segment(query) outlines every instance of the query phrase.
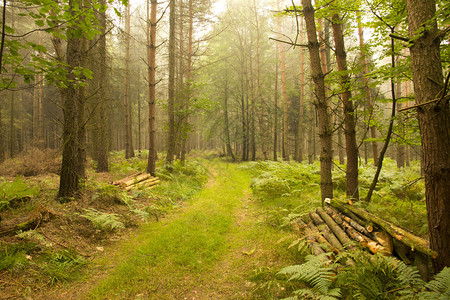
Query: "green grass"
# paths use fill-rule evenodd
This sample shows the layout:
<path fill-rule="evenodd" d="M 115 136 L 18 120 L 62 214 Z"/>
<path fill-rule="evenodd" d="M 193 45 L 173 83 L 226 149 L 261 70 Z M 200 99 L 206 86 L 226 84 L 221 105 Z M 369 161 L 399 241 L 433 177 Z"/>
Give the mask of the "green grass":
<path fill-rule="evenodd" d="M 144 225 L 135 236 L 119 245 L 112 255 L 99 262 L 101 268 L 113 269 L 108 276 L 91 288 L 88 299 L 159 299 L 210 298 L 215 296 L 229 299 L 256 298 L 271 299 L 274 294 L 284 293 L 284 289 L 279 288 L 269 295 L 260 296 L 257 282 L 252 284 L 251 279 L 257 270 L 266 269 L 274 273 L 282 266 L 299 260 L 297 250 L 287 248 L 292 239 L 286 237 L 286 232 L 267 224 L 264 219 L 263 208 L 260 203 L 252 199 L 250 187 L 250 173 L 237 165 L 215 161 L 203 162 L 213 174 L 214 179 L 208 183 L 206 187 L 184 202 L 182 206 L 175 209 L 159 222 L 154 222 Z M 257 292 L 252 296 L 252 289 Z"/>
<path fill-rule="evenodd" d="M 224 252 L 227 248 L 226 233 L 230 231 L 233 221 L 233 209 L 238 205 L 243 193 L 244 187 L 249 185 L 249 179 L 245 172 L 237 170 L 233 165 L 226 169 L 217 165 L 222 174 L 211 188 L 206 189 L 193 198 L 187 206 L 182 209 L 178 217 L 165 219 L 161 222 L 148 224 L 143 227 L 138 237 L 121 249 L 134 249 L 105 281 L 100 283 L 98 287 L 92 292 L 91 297 L 97 299 L 110 298 L 128 298 L 144 288 L 148 291 L 157 290 L 162 281 L 167 289 L 175 285 L 187 275 L 193 272 L 206 272 L 211 266 Z"/>

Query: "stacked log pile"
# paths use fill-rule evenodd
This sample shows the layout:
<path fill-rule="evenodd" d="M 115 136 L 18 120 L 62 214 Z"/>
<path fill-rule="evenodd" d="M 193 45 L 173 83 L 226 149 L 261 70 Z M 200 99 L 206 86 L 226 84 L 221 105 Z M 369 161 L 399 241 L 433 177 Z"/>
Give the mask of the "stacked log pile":
<path fill-rule="evenodd" d="M 305 235 L 305 239 L 309 246 L 312 253 L 316 255 L 326 252 L 338 252 L 359 247 L 368 250 L 371 254 L 379 253 L 386 255 L 394 255 L 408 263 L 414 263 L 419 269 L 423 269 L 421 273 L 427 273 L 428 264 L 431 258 L 436 256 L 437 254 L 429 248 L 427 241 L 408 232 L 376 216 L 349 204 L 343 203 L 334 200 L 328 201 L 326 207 L 317 209 L 309 213 L 309 219 L 299 220 L 296 226 Z"/>
<path fill-rule="evenodd" d="M 158 177 L 154 177 L 147 173 L 138 172 L 128 176 L 124 178 L 113 182 L 113 185 L 119 186 L 127 191 L 134 189 L 144 188 L 143 187 L 150 189 L 153 188 L 160 183 L 160 181 Z"/>

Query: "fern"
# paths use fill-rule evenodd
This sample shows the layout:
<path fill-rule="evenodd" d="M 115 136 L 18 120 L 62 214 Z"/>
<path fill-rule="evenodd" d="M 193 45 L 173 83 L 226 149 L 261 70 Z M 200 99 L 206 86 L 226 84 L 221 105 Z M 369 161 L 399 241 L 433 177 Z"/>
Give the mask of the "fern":
<path fill-rule="evenodd" d="M 306 257 L 306 261 L 305 264 L 289 266 L 282 269 L 278 274 L 290 276 L 289 281 L 297 280 L 304 283 L 309 287 L 295 291 L 296 297 L 302 297 L 299 299 L 328 299 L 326 300 L 338 299 L 341 295 L 340 289 L 332 286 L 336 275 L 327 254 L 326 253 L 318 256 L 311 255 Z"/>
<path fill-rule="evenodd" d="M 450 299 L 450 267 L 445 267 L 442 271 L 435 276 L 434 280 L 428 282 L 425 286 L 429 291 L 422 292 L 419 296 L 420 299 L 436 299 L 443 300 Z"/>
<path fill-rule="evenodd" d="M 80 216 L 85 218 L 91 221 L 95 227 L 101 230 L 108 231 L 113 231 L 119 228 L 125 228 L 124 224 L 120 221 L 117 215 L 115 214 L 104 213 L 91 208 L 87 209 L 84 209 L 85 213 L 80 215 Z"/>
<path fill-rule="evenodd" d="M 352 299 L 396 299 L 403 297 L 412 298 L 413 296 L 424 283 L 420 278 L 418 271 L 414 268 L 407 265 L 394 257 L 388 257 L 378 254 L 370 256 L 362 252 L 355 252 L 342 255 L 337 259 L 350 258 L 355 262 L 350 266 L 344 269 L 338 274 L 337 285 L 342 289 L 344 297 Z"/>

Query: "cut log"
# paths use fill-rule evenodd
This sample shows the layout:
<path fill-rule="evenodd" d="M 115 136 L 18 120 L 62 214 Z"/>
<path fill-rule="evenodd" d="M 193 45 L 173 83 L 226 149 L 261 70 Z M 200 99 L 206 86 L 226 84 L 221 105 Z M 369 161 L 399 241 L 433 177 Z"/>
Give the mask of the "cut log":
<path fill-rule="evenodd" d="M 125 190 L 128 191 L 132 189 L 137 189 L 143 187 L 151 187 L 155 186 L 160 183 L 160 182 L 159 178 L 155 177 L 152 178 L 144 181 L 142 181 L 137 183 L 129 186 L 125 187 Z"/>
<path fill-rule="evenodd" d="M 334 234 L 337 237 L 344 247 L 351 247 L 352 245 L 351 239 L 348 236 L 341 228 L 322 208 L 318 208 L 316 211 L 320 216 L 322 219 L 328 226 Z"/>
<path fill-rule="evenodd" d="M 308 244 L 312 254 L 317 256 L 318 255 L 325 253 L 325 252 L 320 246 L 317 242 L 317 240 L 315 237 L 315 233 L 310 230 L 307 226 L 302 220 L 298 220 L 297 222 L 299 225 L 299 227 L 304 229 L 305 233 L 305 239 Z"/>
<path fill-rule="evenodd" d="M 324 251 L 328 252 L 332 251 L 333 247 L 331 245 L 324 237 L 319 231 L 319 229 L 311 222 L 309 222 L 307 226 L 310 231 L 314 236 L 316 240 Z"/>
<path fill-rule="evenodd" d="M 144 181 L 151 177 L 151 175 L 149 174 L 140 174 L 133 178 L 129 179 L 125 181 L 120 182 L 119 185 L 120 186 L 123 188 L 131 186 L 143 181 Z"/>
<path fill-rule="evenodd" d="M 113 182 L 113 185 L 119 185 L 123 182 L 127 181 L 131 179 L 134 179 L 135 177 L 141 175 L 139 174 L 144 174 L 141 172 L 136 172 L 138 173 L 134 173 L 124 178 L 117 180 Z"/>
<path fill-rule="evenodd" d="M 340 212 L 349 217 L 359 224 L 366 226 L 366 222 L 359 217 L 351 211 L 344 207 L 343 204 L 335 200 L 329 200 L 331 201 L 327 201 L 326 203 L 336 209 Z"/>
<path fill-rule="evenodd" d="M 310 212 L 309 215 L 311 219 L 320 232 L 333 248 L 333 250 L 341 250 L 343 247 L 341 243 L 336 237 L 330 230 L 329 228 L 317 213 L 313 212 Z"/>
<path fill-rule="evenodd" d="M 326 209 L 331 210 L 340 217 L 343 221 L 347 222 L 351 226 L 360 233 L 379 243 L 381 241 L 377 241 L 377 237 L 375 235 L 372 231 L 368 231 L 365 227 L 361 225 L 354 220 L 348 216 L 338 211 L 334 208 L 327 206 Z M 333 214 L 332 217 L 334 218 Z"/>
<path fill-rule="evenodd" d="M 383 230 L 387 233 L 393 238 L 398 240 L 410 247 L 412 251 L 417 251 L 421 253 L 425 254 L 434 258 L 437 256 L 437 253 L 429 248 L 427 241 L 408 232 L 372 214 L 365 211 L 349 205 L 345 204 L 340 204 L 343 206 L 349 211 L 358 216 L 374 224 Z M 337 202 L 335 199 L 331 204 Z"/>

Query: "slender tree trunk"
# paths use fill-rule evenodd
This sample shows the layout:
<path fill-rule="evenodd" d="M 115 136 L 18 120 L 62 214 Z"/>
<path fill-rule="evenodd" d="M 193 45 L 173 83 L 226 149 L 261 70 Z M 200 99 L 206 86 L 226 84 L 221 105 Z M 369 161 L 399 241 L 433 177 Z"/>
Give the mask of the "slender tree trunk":
<path fill-rule="evenodd" d="M 39 94 L 38 92 L 39 114 L 38 128 L 39 130 L 39 146 L 41 147 L 45 147 L 44 125 L 44 78 L 42 74 L 40 74 L 37 76 L 39 80 L 38 86 Z M 41 30 L 39 33 L 39 43 L 42 44 L 43 36 L 42 38 L 43 33 Z M 41 58 L 42 57 L 42 53 L 40 53 Z"/>
<path fill-rule="evenodd" d="M 125 128 L 125 158 L 127 159 L 135 156 L 133 148 L 132 135 L 131 115 L 130 113 L 131 109 L 130 98 L 129 93 L 130 95 L 130 81 L 129 83 L 130 73 L 129 69 L 130 67 L 130 41 L 131 29 L 130 23 L 131 19 L 130 6 L 130 2 L 126 7 L 125 30 L 125 68 L 124 91 L 124 106 Z"/>
<path fill-rule="evenodd" d="M 147 52 L 148 74 L 149 109 L 149 154 L 148 159 L 147 172 L 155 176 L 156 162 L 156 158 L 157 154 L 155 140 L 155 119 L 156 97 L 156 78 L 155 74 L 156 66 L 156 32 L 157 20 L 156 16 L 157 8 L 157 0 L 147 0 Z M 151 13 L 150 10 L 150 2 L 151 4 Z"/>
<path fill-rule="evenodd" d="M 399 124 L 398 125 L 399 129 L 399 133 L 396 152 L 397 156 L 397 168 L 404 168 L 405 164 L 405 146 L 403 142 L 403 140 L 405 137 L 405 128 L 406 128 L 405 124 L 406 120 L 401 114 L 397 116 Z M 402 88 L 402 83 L 398 82 L 397 85 L 397 90 L 396 94 L 400 96 L 406 96 L 405 92 Z M 403 106 L 401 102 L 397 103 L 397 113 L 401 110 Z"/>
<path fill-rule="evenodd" d="M 297 157 L 296 160 L 301 163 L 303 159 L 304 145 L 304 121 L 303 123 L 305 100 L 304 102 L 305 94 L 304 88 L 305 86 L 305 79 L 304 54 L 304 50 L 302 46 L 300 49 L 300 96 L 299 107 L 298 130 L 297 142 L 298 146 Z M 303 45 L 303 19 L 300 19 L 300 24 L 299 43 Z"/>
<path fill-rule="evenodd" d="M 85 168 L 87 160 L 86 145 L 86 124 L 85 115 L 86 93 L 86 88 L 83 86 L 79 86 L 76 90 L 76 99 L 78 124 L 77 133 L 77 152 L 78 168 L 77 172 L 78 172 L 79 179 L 84 179 L 86 176 L 85 172 Z M 87 68 L 87 56 L 88 42 L 86 38 L 82 36 L 80 43 L 81 50 L 80 66 L 83 68 Z M 83 78 L 84 80 L 87 78 Z"/>
<path fill-rule="evenodd" d="M 14 91 L 10 91 L 10 115 L 9 130 L 10 128 L 9 134 L 10 132 L 9 139 L 9 150 L 10 158 L 13 158 L 15 154 L 15 142 L 14 144 L 15 138 L 15 119 L 14 121 L 15 113 L 14 107 L 15 105 L 15 95 Z"/>
<path fill-rule="evenodd" d="M 0 165 L 6 159 L 5 152 L 5 146 L 4 141 L 5 141 L 4 137 L 3 128 L 3 120 L 2 113 L 3 115 L 2 105 L 3 101 L 0 100 Z"/>
<path fill-rule="evenodd" d="M 371 138 L 373 139 L 371 143 L 372 145 L 372 153 L 375 167 L 378 163 L 378 145 L 376 141 L 376 128 L 372 124 L 372 120 L 374 116 L 374 107 L 372 97 L 371 90 L 369 86 L 369 81 L 368 74 L 369 72 L 367 56 L 366 45 L 365 47 L 363 28 L 361 22 L 361 17 L 359 12 L 357 18 L 358 25 L 359 41 L 361 52 L 363 68 L 363 76 L 365 91 L 367 107 L 369 114 L 369 122 L 368 124 L 370 132 Z"/>
<path fill-rule="evenodd" d="M 341 87 L 343 90 L 342 97 L 344 116 L 344 131 L 346 143 L 347 162 L 346 166 L 346 196 L 359 201 L 358 178 L 358 151 L 356 141 L 356 122 L 354 114 L 354 110 L 350 88 L 350 79 L 348 74 L 346 56 L 342 26 L 342 21 L 338 14 L 334 14 L 332 17 L 332 23 L 335 45 L 335 50 L 338 69 L 341 73 L 340 79 L 341 83 Z"/>
<path fill-rule="evenodd" d="M 228 78 L 228 74 L 226 74 L 225 84 L 224 97 L 224 117 L 225 129 L 226 147 L 227 155 L 231 157 L 234 162 L 236 159 L 234 155 L 232 150 L 231 143 L 229 128 L 228 104 L 229 91 Z"/>
<path fill-rule="evenodd" d="M 313 97 L 313 93 L 311 93 L 311 100 L 308 111 L 309 117 L 308 115 L 309 120 L 308 137 L 308 163 L 311 164 L 314 162 L 315 158 L 315 142 L 314 138 L 315 134 L 316 120 L 315 116 L 316 116 L 315 108 L 312 102 Z"/>
<path fill-rule="evenodd" d="M 188 126 L 189 118 L 190 100 L 192 92 L 191 89 L 191 80 L 193 48 L 193 0 L 189 0 L 188 17 L 189 26 L 188 33 L 188 38 L 187 61 L 187 68 L 186 72 L 187 90 L 186 96 L 185 98 L 184 109 L 186 113 L 184 120 L 184 126 L 183 135 L 181 143 L 181 161 L 185 161 L 186 154 L 187 150 L 187 141 L 189 137 Z"/>
<path fill-rule="evenodd" d="M 281 77 L 282 88 L 283 106 L 283 120 L 282 143 L 282 152 L 283 160 L 289 161 L 288 138 L 288 104 L 286 86 L 285 63 L 285 55 L 282 43 L 279 43 L 280 53 Z M 281 19 L 277 17 L 278 29 L 281 35 L 282 32 Z M 279 0 L 277 0 L 277 10 L 280 11 Z"/>
<path fill-rule="evenodd" d="M 274 161 L 277 161 L 277 155 L 278 139 L 277 141 L 278 135 L 278 76 L 278 50 L 277 52 L 276 59 L 275 72 L 275 76 L 274 97 L 274 128 L 273 157 Z"/>
<path fill-rule="evenodd" d="M 322 71 L 319 49 L 319 43 L 317 37 L 314 13 L 314 9 L 311 3 L 311 0 L 302 0 L 303 9 L 308 39 L 308 46 L 310 57 L 310 64 L 311 76 L 314 82 L 316 95 L 317 99 L 316 104 L 318 113 L 319 125 L 319 135 L 321 142 L 321 153 L 320 157 L 321 169 L 321 196 L 323 201 L 327 198 L 333 198 L 333 189 L 331 172 L 332 164 L 332 150 L 331 129 L 328 111 L 328 106 L 325 89 L 324 75 Z"/>
<path fill-rule="evenodd" d="M 175 132 L 175 118 L 174 114 L 175 96 L 175 30 L 175 9 L 176 5 L 175 0 L 171 0 L 169 6 L 170 11 L 169 20 L 169 68 L 168 91 L 168 130 L 167 149 L 167 153 L 166 162 L 170 164 L 172 163 L 174 158 L 175 152 L 176 139 Z"/>
<path fill-rule="evenodd" d="M 108 172 L 109 168 L 108 161 L 109 161 L 108 152 L 109 147 L 108 134 L 107 114 L 106 107 L 106 94 L 107 74 L 106 51 L 106 19 L 105 12 L 103 11 L 98 12 L 98 19 L 101 33 L 99 42 L 98 43 L 99 60 L 98 67 L 98 100 L 96 112 L 96 130 L 94 143 L 95 151 L 95 159 L 97 162 L 97 172 Z M 106 6 L 106 0 L 101 0 L 100 4 L 104 7 Z"/>
<path fill-rule="evenodd" d="M 337 129 L 338 146 L 338 150 L 339 164 L 341 165 L 345 165 L 344 152 L 342 132 L 342 126 L 339 126 L 338 131 Z M 343 112 L 340 108 L 337 113 L 339 116 L 339 121 L 340 123 L 343 118 Z"/>
<path fill-rule="evenodd" d="M 450 137 L 449 95 L 442 95 L 443 78 L 442 67 L 440 57 L 440 38 L 435 19 L 436 9 L 436 4 L 434 0 L 427 1 L 407 0 L 408 24 L 410 37 L 414 39 L 410 48 L 416 105 L 419 105 L 417 112 L 421 134 L 423 151 L 423 161 L 425 180 L 425 190 L 430 241 L 430 247 L 438 253 L 438 257 L 434 261 L 435 271 L 439 271 L 445 266 L 450 267 Z M 435 100 L 429 104 L 425 103 Z"/>
<path fill-rule="evenodd" d="M 371 201 L 371 197 L 378 181 L 379 176 L 382 168 L 383 162 L 391 137 L 393 131 L 393 127 L 396 110 L 396 94 L 395 87 L 394 78 L 391 78 L 392 107 L 391 113 L 391 117 L 385 141 L 382 149 L 379 155 L 378 160 L 377 169 L 370 187 L 369 188 L 368 193 L 365 199 L 366 203 Z M 396 65 L 395 62 L 395 47 L 394 40 L 395 39 L 391 38 L 391 61 L 392 69 L 394 69 Z M 391 28 L 391 32 L 394 33 L 394 28 Z"/>

